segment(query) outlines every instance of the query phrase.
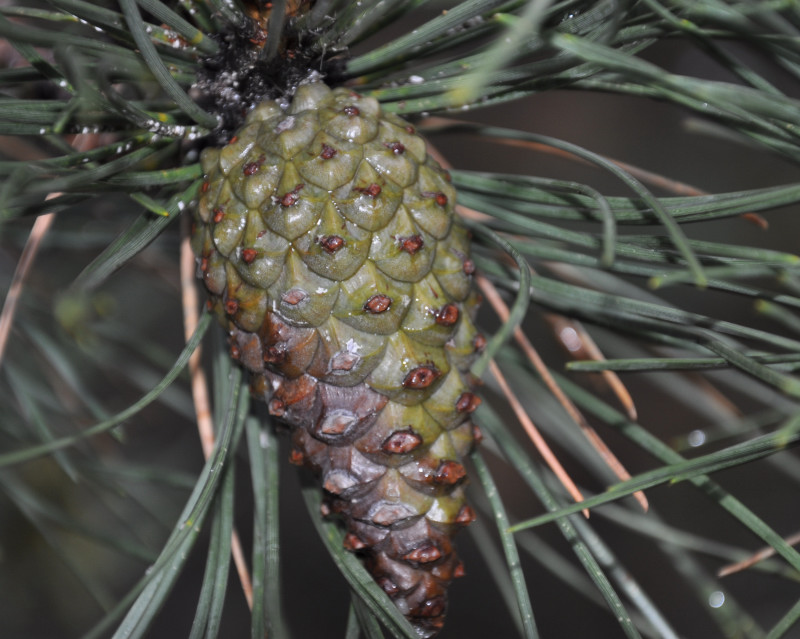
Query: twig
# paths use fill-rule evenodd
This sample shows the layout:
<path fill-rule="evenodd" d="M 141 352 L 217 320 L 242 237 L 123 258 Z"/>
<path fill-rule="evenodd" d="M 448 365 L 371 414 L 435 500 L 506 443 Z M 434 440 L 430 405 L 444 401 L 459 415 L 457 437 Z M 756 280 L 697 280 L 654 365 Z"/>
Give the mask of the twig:
<path fill-rule="evenodd" d="M 195 259 L 190 244 L 189 216 L 184 216 L 182 220 L 182 236 L 180 252 L 180 273 L 185 335 L 187 341 L 193 333 L 199 320 L 200 301 L 197 292 L 195 276 Z M 215 441 L 209 396 L 207 379 L 201 364 L 201 350 L 199 346 L 191 356 L 188 364 L 199 435 L 204 456 L 207 460 L 213 451 Z M 231 553 L 242 587 L 247 604 L 251 611 L 253 606 L 253 595 L 252 580 L 247 565 L 238 533 L 234 527 L 231 538 Z"/>
<path fill-rule="evenodd" d="M 231 536 L 231 553 L 243 591 L 247 605 L 251 612 L 253 608 L 253 592 L 252 581 L 243 550 L 240 538 L 235 527 Z"/>
<path fill-rule="evenodd" d="M 55 213 L 48 213 L 38 216 L 34 223 L 15 270 L 11 284 L 0 315 L 0 365 L 1 365 L 9 339 L 14 320 L 25 281 L 33 265 L 42 241 L 55 220 Z M 47 200 L 58 195 L 56 193 L 48 195 Z"/>
<path fill-rule="evenodd" d="M 516 327 L 513 333 L 515 339 L 534 368 L 539 374 L 550 391 L 557 399 L 568 414 L 579 427 L 601 457 L 618 478 L 623 481 L 632 478 L 629 473 L 587 421 L 580 411 L 566 395 L 553 378 L 545 364 L 520 327 Z M 480 274 L 477 279 L 478 285 L 502 322 L 508 321 L 509 309 L 491 282 Z M 643 492 L 637 491 L 634 496 L 646 512 L 648 508 L 648 502 Z"/>
<path fill-rule="evenodd" d="M 738 415 L 742 413 L 728 398 L 707 379 L 703 378 L 696 374 L 691 374 L 692 383 L 703 388 L 707 399 L 728 415 Z M 579 271 L 570 264 L 550 262 L 547 267 L 565 281 L 575 283 L 581 286 L 586 286 L 586 282 Z M 659 352 L 666 352 L 658 347 L 653 347 Z"/>
<path fill-rule="evenodd" d="M 584 498 L 582 494 L 550 448 L 518 399 L 508 384 L 501 370 L 493 359 L 489 364 L 490 371 L 495 378 L 520 423 L 546 463 L 576 502 L 582 502 Z M 589 517 L 589 510 L 583 510 L 584 517 Z"/>
<path fill-rule="evenodd" d="M 758 551 L 746 559 L 736 563 L 727 565 L 722 568 L 717 572 L 717 576 L 721 578 L 744 570 L 775 555 L 776 553 L 775 548 L 771 546 L 767 546 Z M 792 546 L 800 543 L 800 532 L 799 532 L 783 539 L 786 543 Z"/>
<path fill-rule="evenodd" d="M 0 366 L 3 360 L 10 336 L 24 284 L 29 274 L 44 238 L 55 220 L 55 213 L 48 213 L 37 216 L 15 269 L 11 284 L 0 315 Z M 86 151 L 95 145 L 96 136 L 88 134 L 78 134 L 72 141 L 72 147 L 79 151 Z M 47 195 L 45 201 L 59 197 L 60 192 L 54 192 Z"/>
<path fill-rule="evenodd" d="M 590 335 L 583 327 L 580 322 L 566 318 L 560 315 L 547 313 L 543 316 L 550 323 L 559 339 L 574 359 L 588 359 L 594 361 L 604 361 L 605 357 Z M 602 370 L 600 374 L 624 408 L 628 417 L 632 421 L 637 421 L 638 413 L 634 402 L 629 392 L 616 373 L 610 370 Z M 569 344 L 570 340 L 567 336 L 573 330 L 578 343 L 577 349 Z"/>
<path fill-rule="evenodd" d="M 199 346 L 190 357 L 188 365 L 200 441 L 204 456 L 207 460 L 212 453 L 215 442 L 207 380 L 201 363 L 202 353 Z M 199 320 L 199 310 L 200 303 L 195 284 L 195 259 L 190 244 L 190 233 L 186 226 L 190 223 L 186 220 L 182 224 L 182 234 L 180 254 L 180 273 L 185 334 L 186 340 L 192 334 Z"/>

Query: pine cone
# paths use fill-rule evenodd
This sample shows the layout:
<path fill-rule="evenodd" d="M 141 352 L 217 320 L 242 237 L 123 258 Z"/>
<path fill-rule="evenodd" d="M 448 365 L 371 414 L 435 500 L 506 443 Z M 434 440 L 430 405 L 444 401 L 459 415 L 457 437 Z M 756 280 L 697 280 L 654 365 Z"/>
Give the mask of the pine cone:
<path fill-rule="evenodd" d="M 461 460 L 474 444 L 475 431 L 468 417 L 478 404 L 467 368 L 484 341 L 472 324 L 479 298 L 472 290 L 468 234 L 454 216 L 455 192 L 446 173 L 427 153 L 425 142 L 406 121 L 382 110 L 376 100 L 316 83 L 300 86 L 286 110 L 273 101 L 262 102 L 249 115 L 243 127 L 225 148 L 204 150 L 202 160 L 206 178 L 197 210 L 193 242 L 211 305 L 229 330 L 231 354 L 251 372 L 253 393 L 268 403 L 269 411 L 292 427 L 292 461 L 312 468 L 322 480 L 326 511 L 340 515 L 346 526 L 345 546 L 362 555 L 372 575 L 424 638 L 436 634 L 444 623 L 447 584 L 464 572 L 450 541 L 456 531 L 475 517 L 463 496 L 465 473 Z"/>

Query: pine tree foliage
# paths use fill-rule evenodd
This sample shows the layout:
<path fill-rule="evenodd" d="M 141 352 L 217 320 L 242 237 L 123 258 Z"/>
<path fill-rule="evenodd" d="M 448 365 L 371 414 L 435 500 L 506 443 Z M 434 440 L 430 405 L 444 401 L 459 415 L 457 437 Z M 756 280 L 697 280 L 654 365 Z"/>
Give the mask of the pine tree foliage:
<path fill-rule="evenodd" d="M 478 320 L 488 342 L 470 372 L 483 380 L 475 418 L 484 441 L 469 457 L 469 498 L 479 517 L 462 537 L 468 575 L 457 583 L 443 637 L 493 632 L 504 636 L 789 637 L 800 627 L 796 585 L 800 571 L 793 498 L 800 476 L 796 451 L 800 421 L 800 262 L 791 233 L 775 233 L 800 203 L 800 182 L 754 175 L 746 184 L 717 190 L 713 184 L 739 161 L 782 167 L 789 177 L 800 160 L 800 8 L 796 1 L 672 0 L 467 0 L 463 2 L 302 0 L 43 0 L 0 3 L 0 276 L 5 300 L 0 319 L 0 590 L 19 594 L 19 603 L 5 596 L 1 614 L 14 636 L 297 636 L 318 615 L 326 636 L 418 636 L 351 551 L 337 522 L 320 517 L 321 490 L 310 483 L 298 491 L 284 467 L 288 449 L 266 412 L 250 399 L 247 375 L 229 359 L 228 345 L 206 312 L 183 340 L 181 298 L 192 286 L 178 280 L 182 226 L 203 189 L 202 149 L 226 144 L 261 100 L 287 103 L 299 84 L 320 81 L 376 99 L 432 140 L 458 194 L 456 211 L 473 235 L 472 257 L 485 302 Z M 668 108 L 692 127 L 692 152 L 722 147 L 727 155 L 687 184 L 648 170 L 647 162 L 672 153 L 672 139 L 656 140 L 642 168 L 613 159 L 590 146 L 604 121 L 574 122 L 574 137 L 540 131 L 533 113 L 554 94 L 564 106 L 603 97 L 614 108 Z M 205 460 L 190 425 L 205 420 L 189 380 L 207 372 L 214 437 Z M 580 487 L 566 490 L 532 444 L 534 421 Z M 292 523 L 317 530 L 313 558 L 325 547 L 336 569 L 291 553 Z M 688 71 L 668 55 L 674 50 L 705 66 Z M 761 551 L 736 574 L 718 577 L 719 570 Z M 488 152 L 516 158 L 498 169 Z M 624 118 L 614 118 L 613 135 L 626 135 Z M 202 343 L 203 368 L 188 363 Z M 302 517 L 291 508 L 294 498 L 309 507 Z M 232 537 L 243 558 L 231 566 Z M 628 472 L 596 437 L 606 438 Z M 238 583 L 249 583 L 249 609 Z M 517 104 L 519 121 L 504 116 Z"/>

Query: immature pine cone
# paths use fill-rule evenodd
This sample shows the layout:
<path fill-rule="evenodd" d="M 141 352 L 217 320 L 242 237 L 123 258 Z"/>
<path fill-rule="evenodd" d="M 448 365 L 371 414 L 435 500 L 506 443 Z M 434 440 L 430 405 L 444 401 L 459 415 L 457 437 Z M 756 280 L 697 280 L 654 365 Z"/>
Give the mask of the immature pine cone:
<path fill-rule="evenodd" d="M 475 435 L 469 416 L 480 401 L 472 392 L 468 366 L 484 342 L 472 323 L 479 297 L 472 291 L 468 233 L 454 217 L 455 192 L 446 173 L 426 152 L 425 142 L 406 121 L 382 111 L 376 100 L 316 83 L 300 86 L 285 112 L 274 100 L 261 103 L 249 115 L 242 129 L 225 148 L 204 150 L 202 161 L 206 176 L 197 210 L 193 242 L 211 304 L 229 331 L 231 354 L 251 372 L 253 393 L 268 403 L 269 411 L 292 427 L 292 461 L 312 468 L 323 481 L 326 512 L 341 515 L 347 530 L 344 545 L 363 556 L 370 573 L 424 638 L 436 634 L 444 623 L 447 584 L 464 572 L 451 544 L 452 535 L 475 517 L 463 496 L 465 470 L 460 460 L 472 449 Z"/>

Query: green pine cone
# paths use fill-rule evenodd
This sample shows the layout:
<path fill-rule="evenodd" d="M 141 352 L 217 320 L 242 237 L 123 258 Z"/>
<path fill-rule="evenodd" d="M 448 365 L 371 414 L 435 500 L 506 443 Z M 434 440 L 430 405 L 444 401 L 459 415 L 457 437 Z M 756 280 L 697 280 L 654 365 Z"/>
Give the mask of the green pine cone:
<path fill-rule="evenodd" d="M 468 417 L 478 404 L 467 368 L 484 342 L 472 323 L 479 299 L 472 289 L 468 234 L 454 216 L 455 193 L 447 173 L 427 154 L 425 141 L 401 118 L 381 111 L 378 101 L 316 83 L 300 86 L 287 109 L 267 100 L 251 112 L 239 133 L 223 149 L 206 149 L 202 158 L 206 178 L 197 211 L 193 242 L 211 304 L 230 332 L 231 354 L 253 373 L 253 392 L 267 402 L 271 413 L 293 427 L 293 462 L 311 467 L 320 477 L 326 496 L 325 511 L 342 516 L 347 529 L 346 546 L 364 556 L 368 569 L 423 637 L 433 636 L 444 623 L 447 584 L 464 572 L 450 541 L 456 531 L 475 517 L 463 496 L 465 473 L 461 460 L 473 446 L 476 432 Z"/>

